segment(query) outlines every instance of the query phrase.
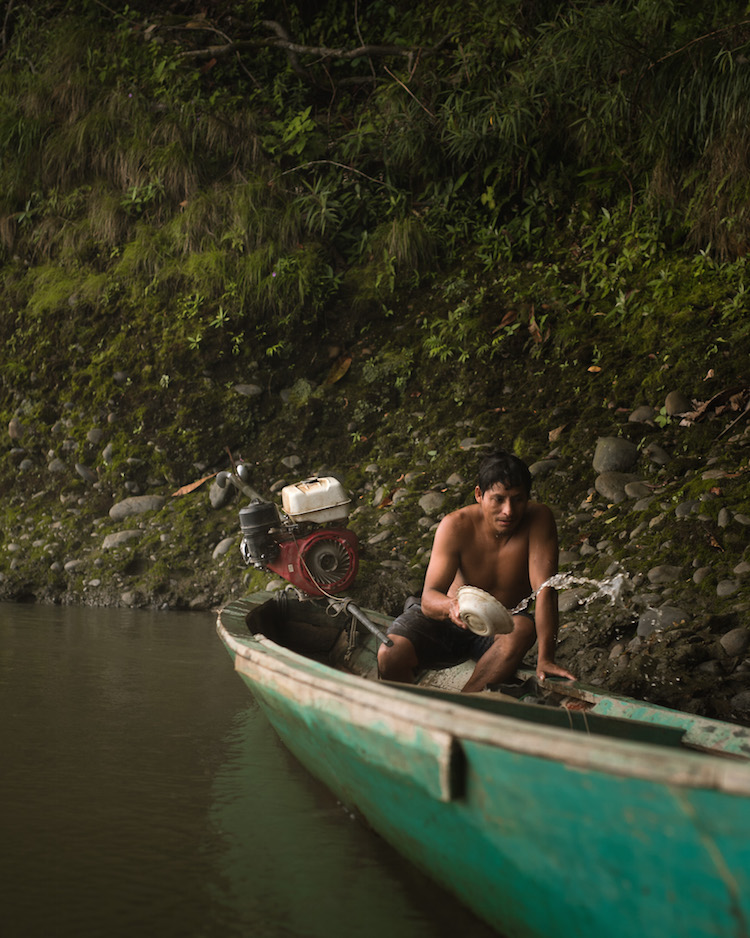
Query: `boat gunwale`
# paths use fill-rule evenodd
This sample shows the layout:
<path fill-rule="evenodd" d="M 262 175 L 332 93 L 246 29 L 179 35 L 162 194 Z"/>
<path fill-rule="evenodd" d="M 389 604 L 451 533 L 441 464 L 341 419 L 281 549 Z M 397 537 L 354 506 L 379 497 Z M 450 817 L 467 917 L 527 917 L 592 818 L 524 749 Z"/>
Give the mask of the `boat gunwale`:
<path fill-rule="evenodd" d="M 714 790 L 742 797 L 750 796 L 750 764 L 721 754 L 687 751 L 598 735 L 572 734 L 568 729 L 539 725 L 505 715 L 465 709 L 461 704 L 431 696 L 423 699 L 392 682 L 373 681 L 333 668 L 284 647 L 261 635 L 239 636 L 222 623 L 223 606 L 218 615 L 217 632 L 229 649 L 235 653 L 235 669 L 241 672 L 240 659 L 273 676 L 278 675 L 296 683 L 308 685 L 318 698 L 324 692 L 336 698 L 356 697 L 357 702 L 393 718 L 434 731 L 449 732 L 457 738 L 551 761 L 561 762 L 573 769 L 593 771 L 678 787 Z"/>

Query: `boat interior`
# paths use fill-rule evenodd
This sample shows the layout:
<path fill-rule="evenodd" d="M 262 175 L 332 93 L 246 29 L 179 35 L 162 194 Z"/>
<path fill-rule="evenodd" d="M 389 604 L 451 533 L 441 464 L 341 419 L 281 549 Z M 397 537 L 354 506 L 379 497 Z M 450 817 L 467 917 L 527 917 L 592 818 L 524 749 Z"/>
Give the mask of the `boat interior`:
<path fill-rule="evenodd" d="M 750 729 L 710 720 L 607 694 L 603 689 L 563 680 L 538 680 L 533 669 L 520 671 L 515 681 L 475 694 L 460 694 L 475 664 L 469 661 L 453 667 L 421 672 L 414 685 L 396 685 L 404 691 L 454 701 L 466 707 L 593 735 L 602 735 L 671 747 L 686 748 L 750 760 Z M 377 652 L 380 638 L 351 615 L 345 601 L 332 603 L 300 597 L 296 592 L 287 590 L 258 603 L 248 603 L 243 606 L 241 621 L 234 622 L 243 634 L 265 639 L 301 655 L 339 670 L 371 680 L 378 681 Z M 388 618 L 370 612 L 376 630 L 387 629 Z"/>

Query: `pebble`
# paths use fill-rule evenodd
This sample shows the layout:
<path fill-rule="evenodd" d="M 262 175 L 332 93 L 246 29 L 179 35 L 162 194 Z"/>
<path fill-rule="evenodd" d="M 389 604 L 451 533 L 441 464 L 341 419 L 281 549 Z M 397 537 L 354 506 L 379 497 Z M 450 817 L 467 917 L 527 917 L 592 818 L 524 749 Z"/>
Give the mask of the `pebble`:
<path fill-rule="evenodd" d="M 87 482 L 92 484 L 98 481 L 98 475 L 83 464 L 79 463 L 75 463 L 75 471 Z"/>
<path fill-rule="evenodd" d="M 597 492 L 609 502 L 617 505 L 626 499 L 626 485 L 634 481 L 636 477 L 631 474 L 615 471 L 604 471 L 597 476 L 595 480 L 595 488 Z"/>
<path fill-rule="evenodd" d="M 665 605 L 657 609 L 647 609 L 639 618 L 636 633 L 640 638 L 647 638 L 654 632 L 664 630 L 687 621 L 687 614 L 679 608 Z"/>
<path fill-rule="evenodd" d="M 559 460 L 555 459 L 546 459 L 544 460 L 537 461 L 529 465 L 529 470 L 532 477 L 534 479 L 542 478 L 552 472 L 559 464 Z"/>
<path fill-rule="evenodd" d="M 8 427 L 8 433 L 11 440 L 16 442 L 22 439 L 25 433 L 25 428 L 17 417 L 13 416 L 9 422 Z"/>
<path fill-rule="evenodd" d="M 394 524 L 398 521 L 398 516 L 395 512 L 389 511 L 381 515 L 378 519 L 377 523 L 381 526 L 390 526 Z"/>
<path fill-rule="evenodd" d="M 651 495 L 651 490 L 647 484 L 641 481 L 631 481 L 625 484 L 625 493 L 628 498 L 633 499 L 642 498 Z"/>
<path fill-rule="evenodd" d="M 262 388 L 255 384 L 238 384 L 234 386 L 234 391 L 239 395 L 251 398 L 256 397 L 262 394 Z"/>
<path fill-rule="evenodd" d="M 726 654 L 733 658 L 743 654 L 750 645 L 750 629 L 743 627 L 738 627 L 724 634 L 720 639 L 720 643 Z"/>
<path fill-rule="evenodd" d="M 567 613 L 577 608 L 587 597 L 591 591 L 581 588 L 574 588 L 576 589 L 564 590 L 558 593 L 558 609 L 560 613 Z"/>
<path fill-rule="evenodd" d="M 668 416 L 677 416 L 687 412 L 693 409 L 692 402 L 680 391 L 675 390 L 668 393 L 665 400 L 665 411 Z"/>
<path fill-rule="evenodd" d="M 648 405 L 641 405 L 634 410 L 628 417 L 629 422 L 646 423 L 652 423 L 656 415 L 656 412 L 654 408 Z"/>
<path fill-rule="evenodd" d="M 104 539 L 102 543 L 102 550 L 107 550 L 119 547 L 133 540 L 142 536 L 142 531 L 135 529 L 130 529 L 108 534 Z"/>
<path fill-rule="evenodd" d="M 137 495 L 125 499 L 112 506 L 109 511 L 109 516 L 112 520 L 117 521 L 147 512 L 161 509 L 166 500 L 165 497 L 157 495 Z"/>
<path fill-rule="evenodd" d="M 229 536 L 222 539 L 216 546 L 212 554 L 212 559 L 215 560 L 227 554 L 235 545 L 237 541 L 237 536 Z"/>
<path fill-rule="evenodd" d="M 643 452 L 656 464 L 662 466 L 667 465 L 671 460 L 671 456 L 658 443 L 650 443 L 644 448 Z"/>
<path fill-rule="evenodd" d="M 731 698 L 730 703 L 736 713 L 737 712 L 746 718 L 750 713 L 750 690 L 743 690 Z"/>
<path fill-rule="evenodd" d="M 593 468 L 597 473 L 610 472 L 627 472 L 637 463 L 639 453 L 637 447 L 630 441 L 617 437 L 602 437 L 597 440 L 593 461 Z"/>
<path fill-rule="evenodd" d="M 694 512 L 697 511 L 700 506 L 700 502 L 696 500 L 692 500 L 684 502 L 677 505 L 675 509 L 675 516 L 679 519 L 684 519 Z"/>
<path fill-rule="evenodd" d="M 445 505 L 446 498 L 442 493 L 436 492 L 428 492 L 419 499 L 419 505 L 425 515 L 433 516 L 439 513 Z"/>
<path fill-rule="evenodd" d="M 236 490 L 234 485 L 225 482 L 223 486 L 218 479 L 214 479 L 209 489 L 209 503 L 214 510 L 221 509 L 231 501 L 235 494 Z"/>
<path fill-rule="evenodd" d="M 716 588 L 716 593 L 719 598 L 726 598 L 732 595 L 738 591 L 740 587 L 740 583 L 739 580 L 733 579 L 724 579 L 719 581 Z"/>
<path fill-rule="evenodd" d="M 650 583 L 657 585 L 671 583 L 681 579 L 683 575 L 683 569 L 679 566 L 664 564 L 655 567 L 648 571 L 647 575 Z"/>

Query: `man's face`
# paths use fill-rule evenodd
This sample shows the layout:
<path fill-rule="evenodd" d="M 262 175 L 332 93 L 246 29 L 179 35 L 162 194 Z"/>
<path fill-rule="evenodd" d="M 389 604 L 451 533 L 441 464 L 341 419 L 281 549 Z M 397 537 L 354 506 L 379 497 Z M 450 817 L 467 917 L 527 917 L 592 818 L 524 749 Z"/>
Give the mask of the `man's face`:
<path fill-rule="evenodd" d="M 506 487 L 503 483 L 498 482 L 483 493 L 476 486 L 475 497 L 481 508 L 486 522 L 496 535 L 509 535 L 513 533 L 520 523 L 525 513 L 530 498 L 522 486 Z"/>

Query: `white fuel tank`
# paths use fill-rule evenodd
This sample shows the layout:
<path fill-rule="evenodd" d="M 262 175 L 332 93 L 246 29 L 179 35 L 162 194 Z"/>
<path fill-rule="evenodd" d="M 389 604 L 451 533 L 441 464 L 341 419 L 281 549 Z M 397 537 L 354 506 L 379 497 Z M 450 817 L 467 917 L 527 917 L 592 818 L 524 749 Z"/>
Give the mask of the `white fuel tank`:
<path fill-rule="evenodd" d="M 313 478 L 282 488 L 282 506 L 286 515 L 294 522 L 328 523 L 348 519 L 350 502 L 340 482 L 331 476 L 321 478 Z"/>

